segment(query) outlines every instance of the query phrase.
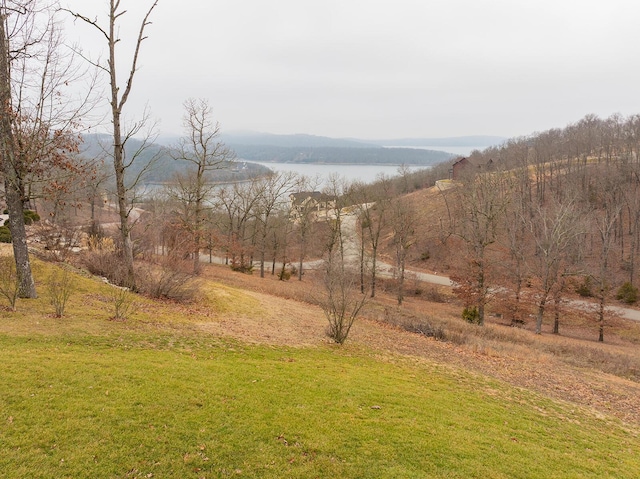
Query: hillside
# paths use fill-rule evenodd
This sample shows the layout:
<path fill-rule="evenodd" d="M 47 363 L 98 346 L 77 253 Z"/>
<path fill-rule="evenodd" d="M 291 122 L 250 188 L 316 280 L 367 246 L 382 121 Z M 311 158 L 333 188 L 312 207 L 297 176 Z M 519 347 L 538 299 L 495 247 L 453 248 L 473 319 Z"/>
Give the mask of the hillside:
<path fill-rule="evenodd" d="M 205 243 L 194 252 L 190 227 L 178 203 L 147 202 L 132 234 L 137 244 L 137 294 L 112 286 L 87 271 L 122 285 L 120 262 L 112 238 L 82 239 L 72 224 L 61 224 L 57 230 L 46 221 L 29 227 L 39 299 L 17 300 L 15 312 L 5 305 L 0 320 L 0 353 L 6 380 L 0 383 L 0 412 L 6 420 L 0 469 L 10 477 L 122 477 L 223 477 L 231 474 L 249 477 L 548 477 L 636 477 L 640 461 L 640 322 L 624 319 L 608 308 L 615 304 L 634 307 L 629 296 L 618 296 L 622 281 L 635 280 L 638 248 L 638 162 L 629 139 L 607 150 L 594 140 L 567 145 L 568 130 L 515 141 L 471 155 L 457 179 L 431 186 L 449 174 L 451 163 L 367 185 L 336 185 L 336 195 L 299 210 L 295 222 L 290 216 L 290 179 L 279 175 L 222 189 L 205 229 Z M 327 338 L 330 297 L 337 283 L 366 303 L 343 345 Z M 381 226 L 375 298 L 359 292 L 373 283 L 362 258 L 372 251 L 373 226 Z M 63 316 L 54 318 L 53 310 L 63 284 L 72 293 Z M 10 300 L 11 259 L 4 263 L 0 291 Z M 114 215 L 107 202 L 96 215 L 104 228 Z M 437 285 L 416 274 L 422 271 L 441 275 Z M 317 261 L 338 244 L 330 264 Z M 0 245 L 0 258 L 11 255 L 11 247 Z M 404 278 L 393 264 L 406 266 Z"/>
<path fill-rule="evenodd" d="M 232 165 L 209 173 L 212 182 L 232 182 L 266 174 L 270 171 L 267 167 L 251 162 L 387 165 L 431 166 L 451 159 L 454 155 L 441 151 L 404 148 L 385 148 L 352 140 L 343 140 L 307 135 L 227 134 L 221 139 L 232 151 L 237 163 L 242 163 L 241 167 Z M 151 164 L 141 180 L 143 184 L 163 183 L 179 172 L 184 172 L 189 165 L 184 162 L 174 160 L 171 155 L 171 145 L 165 146 L 156 142 L 145 146 L 140 139 L 130 138 L 125 148 L 126 158 L 134 158 L 134 162 L 126 175 L 132 179 L 137 177 L 141 170 Z M 83 143 L 80 148 L 82 156 L 89 159 L 101 159 L 106 165 L 110 165 L 109 135 L 92 134 L 83 136 Z M 174 146 L 177 139 L 173 138 Z"/>
<path fill-rule="evenodd" d="M 503 144 L 508 138 L 497 136 L 476 135 L 474 136 L 446 137 L 444 138 L 405 138 L 395 139 L 371 140 L 372 143 L 382 146 L 415 147 L 453 147 L 461 147 L 465 146 L 479 148 L 488 147 Z"/>
<path fill-rule="evenodd" d="M 125 154 L 127 159 L 135 159 L 127 172 L 127 176 L 131 181 L 138 176 L 143 169 L 147 169 L 146 173 L 141 177 L 141 184 L 147 184 L 162 183 L 170 180 L 175 174 L 183 172 L 190 166 L 186 162 L 175 160 L 171 154 L 171 147 L 153 143 L 146 145 L 140 140 L 136 138 L 130 138 L 125 147 Z M 112 168 L 109 148 L 112 140 L 108 135 L 93 134 L 83 136 L 83 142 L 80 148 L 80 154 L 89 159 L 99 159 L 107 166 L 106 170 L 110 172 Z M 223 168 L 210 172 L 209 179 L 213 182 L 232 182 L 266 174 L 271 170 L 261 165 L 251 164 L 243 164 L 240 169 L 235 165 L 229 164 L 228 168 Z"/>
<path fill-rule="evenodd" d="M 251 161 L 282 163 L 303 163 L 383 165 L 396 165 L 429 166 L 451 159 L 454 155 L 441 151 L 404 148 L 385 148 L 377 147 L 373 148 L 357 147 L 342 148 L 338 147 L 286 147 L 263 145 L 245 145 L 230 143 L 230 147 L 234 150 L 240 159 Z"/>
<path fill-rule="evenodd" d="M 438 341 L 388 323 L 394 309 L 385 295 L 370 304 L 345 347 L 332 346 L 324 337 L 325 320 L 319 308 L 310 302 L 313 279 L 285 282 L 230 272 L 225 266 L 206 266 L 198 302 L 185 305 L 136 297 L 137 308 L 123 321 L 110 321 L 112 287 L 89 277 L 75 276 L 76 288 L 63 319 L 52 318 L 46 298 L 18 303 L 18 310 L 0 317 L 0 353 L 5 371 L 0 387 L 0 410 L 6 420 L 0 466 L 7 477 L 95 476 L 173 477 L 241 475 L 245 477 L 423 477 L 528 477 L 552 470 L 560 476 L 633 478 L 638 471 L 639 383 L 603 372 L 598 365 L 584 363 L 585 353 L 596 354 L 589 344 L 552 336 L 534 339 L 529 333 L 492 323 L 482 329 L 460 322 L 458 306 L 412 299 L 397 314 L 412 315 L 429 310 L 431 319 L 440 321 L 450 339 Z M 48 277 L 57 266 L 37 262 L 37 283 L 44 293 Z M 621 343 L 608 353 L 637 359 L 637 352 Z"/>

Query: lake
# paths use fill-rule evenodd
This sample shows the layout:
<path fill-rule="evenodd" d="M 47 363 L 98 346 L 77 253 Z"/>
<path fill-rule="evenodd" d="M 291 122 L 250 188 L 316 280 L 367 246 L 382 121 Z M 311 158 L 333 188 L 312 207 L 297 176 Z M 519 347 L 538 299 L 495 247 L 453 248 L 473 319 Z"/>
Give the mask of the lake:
<path fill-rule="evenodd" d="M 398 175 L 398 166 L 382 165 L 360 165 L 338 164 L 308 164 L 286 163 L 252 162 L 265 166 L 276 172 L 294 172 L 312 178 L 318 177 L 321 183 L 325 184 L 331 175 L 336 174 L 350 182 L 356 180 L 368 183 L 375 181 L 378 175 L 383 174 L 390 177 Z M 408 167 L 412 171 L 427 167 Z"/>
<path fill-rule="evenodd" d="M 312 178 L 318 176 L 324 186 L 331 174 L 336 174 L 350 182 L 356 180 L 368 183 L 375 181 L 377 176 L 383 174 L 390 177 L 398 175 L 398 166 L 386 165 L 363 165 L 341 164 L 309 164 L 287 163 L 251 162 L 265 166 L 276 172 L 284 172 L 291 171 Z M 407 148 L 424 149 L 444 151 L 463 156 L 467 155 L 474 149 L 483 149 L 486 147 L 477 147 L 473 146 L 465 147 L 451 147 L 441 146 L 435 147 L 422 146 L 418 147 L 405 147 Z M 414 171 L 430 167 L 427 166 L 410 166 L 409 170 Z"/>

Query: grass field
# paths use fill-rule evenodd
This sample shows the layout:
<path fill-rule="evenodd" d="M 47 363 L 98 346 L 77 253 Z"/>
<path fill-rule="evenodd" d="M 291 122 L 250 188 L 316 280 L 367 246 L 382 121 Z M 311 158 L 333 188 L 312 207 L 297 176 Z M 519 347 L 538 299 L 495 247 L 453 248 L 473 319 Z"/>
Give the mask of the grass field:
<path fill-rule="evenodd" d="M 218 321 L 235 315 L 261 314 L 259 305 L 241 291 L 213 284 L 207 285 L 205 302 L 195 310 L 141 299 L 136 313 L 123 322 L 109 321 L 109 286 L 80 276 L 65 318 L 53 319 L 46 297 L 18 303 L 18 312 L 0 312 L 0 476 L 10 478 L 208 478 L 225 477 L 296 478 L 636 478 L 640 470 L 640 439 L 636 427 L 567 402 L 553 401 L 538 394 L 450 366 L 398 355 L 383 355 L 358 343 L 338 347 L 326 343 L 311 347 L 253 345 L 203 332 L 193 325 L 198 320 Z M 50 266 L 38 262 L 37 275 L 41 292 Z"/>

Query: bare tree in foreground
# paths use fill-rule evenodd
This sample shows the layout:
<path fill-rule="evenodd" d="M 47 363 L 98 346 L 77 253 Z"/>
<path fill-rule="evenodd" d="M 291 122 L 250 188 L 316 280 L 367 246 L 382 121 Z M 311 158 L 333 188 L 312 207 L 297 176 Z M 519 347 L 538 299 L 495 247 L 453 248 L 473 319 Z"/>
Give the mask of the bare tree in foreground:
<path fill-rule="evenodd" d="M 146 37 L 145 30 L 151 23 L 149 19 L 158 2 L 154 0 L 141 21 L 129 72 L 123 89 L 118 80 L 116 47 L 120 41 L 119 32 L 119 21 L 126 12 L 121 5 L 121 0 L 109 0 L 109 10 L 107 23 L 105 27 L 97 20 L 76 12 L 69 12 L 76 18 L 95 28 L 106 41 L 108 47 L 109 57 L 106 64 L 99 62 L 92 62 L 98 69 L 104 71 L 108 75 L 110 88 L 110 102 L 113 132 L 113 162 L 115 173 L 117 204 L 120 222 L 120 232 L 122 244 L 122 254 L 126 269 L 126 286 L 136 290 L 136 283 L 134 267 L 133 245 L 131 234 L 130 214 L 131 210 L 128 194 L 130 189 L 125 185 L 125 172 L 135 158 L 127 159 L 125 155 L 125 145 L 130 138 L 141 131 L 145 123 L 145 119 L 133 125 L 123 132 L 122 117 L 123 109 L 131 93 L 134 78 L 138 68 L 138 63 L 141 46 Z"/>
<path fill-rule="evenodd" d="M 325 245 L 325 252 L 323 286 L 322 297 L 319 302 L 329 323 L 326 333 L 335 343 L 342 344 L 346 340 L 356 318 L 368 298 L 369 291 L 360 292 L 358 277 L 353 259 L 348 247 L 352 245 L 348 238 L 354 231 L 348 231 L 350 222 L 344 202 L 348 185 L 336 175 L 329 179 L 328 192 L 335 201 L 330 213 L 329 230 Z"/>
<path fill-rule="evenodd" d="M 360 294 L 358 283 L 357 274 L 345 266 L 341 261 L 331 258 L 325 262 L 324 289 L 324 297 L 319 301 L 328 321 L 327 336 L 339 344 L 343 344 L 347 338 L 356 318 L 368 298 L 367 292 Z"/>
<path fill-rule="evenodd" d="M 37 296 L 31 270 L 24 220 L 24 208 L 28 205 L 34 190 L 33 185 L 39 182 L 38 190 L 59 191 L 78 178 L 73 176 L 74 166 L 70 152 L 77 150 L 77 129 L 79 120 L 92 106 L 88 104 L 90 95 L 72 97 L 67 87 L 82 75 L 74 66 L 74 56 L 63 53 L 62 40 L 56 19 L 57 3 L 53 0 L 5 0 L 0 5 L 0 156 L 5 184 L 5 194 L 13 243 L 14 256 L 19 283 L 19 296 L 32 299 Z M 64 170 L 71 172 L 65 175 Z"/>

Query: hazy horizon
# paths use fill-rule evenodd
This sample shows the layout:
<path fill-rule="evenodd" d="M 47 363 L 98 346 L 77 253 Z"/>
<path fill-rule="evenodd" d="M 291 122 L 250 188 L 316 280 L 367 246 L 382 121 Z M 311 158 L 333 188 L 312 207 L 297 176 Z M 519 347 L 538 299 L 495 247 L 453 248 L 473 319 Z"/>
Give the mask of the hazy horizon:
<path fill-rule="evenodd" d="M 125 116 L 131 121 L 139 118 L 147 105 L 163 134 L 182 134 L 183 102 L 189 98 L 207 98 L 224 131 L 247 130 L 286 134 L 300 133 L 337 138 L 379 139 L 495 135 L 514 138 L 565 126 L 593 113 L 604 119 L 617 112 L 625 116 L 640 113 L 640 95 L 636 95 L 640 77 L 640 31 L 635 24 L 640 15 L 640 3 L 623 0 L 542 0 L 535 2 L 452 0 L 445 2 L 358 0 L 260 1 L 256 0 L 208 2 L 183 0 L 178 7 L 165 0 L 160 0 L 148 26 L 129 103 L 125 106 Z M 132 42 L 150 0 L 122 0 L 127 13 L 121 18 L 117 60 L 121 75 L 128 74 Z M 92 58 L 105 58 L 105 42 L 95 29 L 68 20 L 66 35 L 70 42 L 82 45 L 84 54 Z M 104 23 L 107 1 L 62 0 L 62 4 Z"/>

